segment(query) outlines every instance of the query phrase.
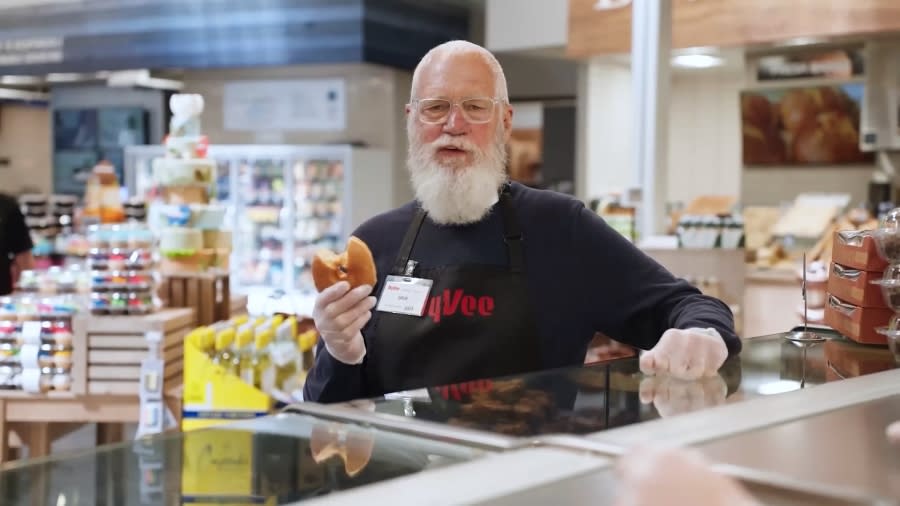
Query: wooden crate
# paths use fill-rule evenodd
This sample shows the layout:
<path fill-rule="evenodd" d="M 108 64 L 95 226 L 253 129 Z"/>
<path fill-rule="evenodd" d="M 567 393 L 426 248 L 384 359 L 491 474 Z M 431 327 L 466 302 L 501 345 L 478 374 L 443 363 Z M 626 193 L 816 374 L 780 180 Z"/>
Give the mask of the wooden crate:
<path fill-rule="evenodd" d="M 168 274 L 164 275 L 160 292 L 160 296 L 168 308 L 193 308 L 197 316 L 196 322 L 197 326 L 208 325 L 231 317 L 231 300 L 229 278 L 228 273 L 186 273 L 184 274 Z"/>
<path fill-rule="evenodd" d="M 146 316 L 93 316 L 87 320 L 86 331 L 87 352 L 86 363 L 86 395 L 135 395 L 139 394 L 141 361 L 148 356 L 149 350 L 145 332 L 157 331 L 163 334 L 160 350 L 164 363 L 164 389 L 168 390 L 181 385 L 183 365 L 183 340 L 186 334 L 197 326 L 194 310 L 189 307 L 163 310 Z"/>

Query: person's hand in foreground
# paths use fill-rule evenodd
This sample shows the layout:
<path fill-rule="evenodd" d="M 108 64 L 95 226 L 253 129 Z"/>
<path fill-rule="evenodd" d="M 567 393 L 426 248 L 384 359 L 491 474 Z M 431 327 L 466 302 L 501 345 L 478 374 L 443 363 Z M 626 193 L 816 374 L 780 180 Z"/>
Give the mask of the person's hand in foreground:
<path fill-rule="evenodd" d="M 710 506 L 760 506 L 758 502 L 734 479 L 715 472 L 704 458 L 693 450 L 643 447 L 635 449 L 620 459 L 617 469 L 621 479 L 615 506 L 651 506 L 674 505 Z"/>

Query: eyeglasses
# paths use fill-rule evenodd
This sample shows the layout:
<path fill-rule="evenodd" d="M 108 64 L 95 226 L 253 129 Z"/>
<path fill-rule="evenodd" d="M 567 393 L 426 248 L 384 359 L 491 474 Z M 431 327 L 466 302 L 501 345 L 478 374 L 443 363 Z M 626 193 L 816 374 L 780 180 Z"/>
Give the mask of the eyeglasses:
<path fill-rule="evenodd" d="M 410 105 L 416 110 L 418 117 L 423 123 L 432 124 L 440 124 L 447 120 L 454 105 L 459 105 L 461 113 L 467 122 L 477 124 L 486 123 L 490 121 L 494 111 L 495 104 L 499 103 L 498 99 L 484 97 L 466 99 L 457 102 L 444 99 L 432 98 L 413 100 Z"/>

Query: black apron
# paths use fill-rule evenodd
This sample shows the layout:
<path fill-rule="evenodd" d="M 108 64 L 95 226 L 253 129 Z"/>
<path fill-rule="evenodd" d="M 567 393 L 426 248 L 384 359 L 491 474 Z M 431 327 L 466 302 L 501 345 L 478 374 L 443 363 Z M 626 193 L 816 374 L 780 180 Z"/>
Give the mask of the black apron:
<path fill-rule="evenodd" d="M 541 368 L 540 339 L 524 273 L 523 237 L 517 222 L 509 193 L 509 186 L 505 185 L 498 199 L 509 260 L 509 267 L 466 265 L 411 269 L 410 254 L 426 214 L 420 207 L 407 230 L 392 271 L 393 275 L 430 279 L 434 282 L 422 317 L 375 311 L 371 332 L 366 335 L 367 354 L 366 377 L 371 389 L 386 393 L 532 371 Z"/>

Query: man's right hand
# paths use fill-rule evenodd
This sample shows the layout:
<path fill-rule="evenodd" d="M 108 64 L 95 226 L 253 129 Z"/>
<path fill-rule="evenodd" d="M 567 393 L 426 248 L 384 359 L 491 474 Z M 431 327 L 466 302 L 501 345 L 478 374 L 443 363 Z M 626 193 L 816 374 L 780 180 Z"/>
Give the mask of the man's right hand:
<path fill-rule="evenodd" d="M 351 290 L 348 282 L 341 281 L 319 293 L 314 307 L 313 316 L 315 325 L 321 336 L 327 351 L 338 361 L 351 365 L 361 363 L 366 353 L 365 345 L 361 331 L 371 317 L 371 310 L 376 306 L 376 297 L 369 296 L 373 287 L 366 284 Z"/>

